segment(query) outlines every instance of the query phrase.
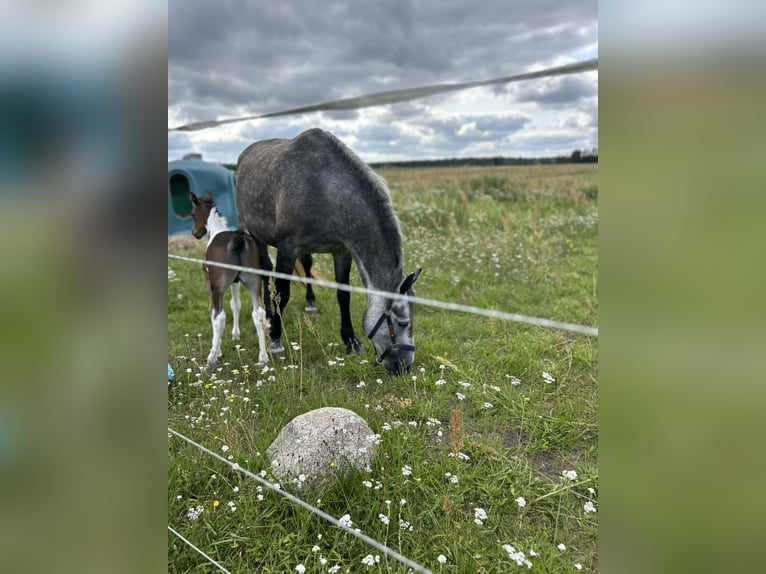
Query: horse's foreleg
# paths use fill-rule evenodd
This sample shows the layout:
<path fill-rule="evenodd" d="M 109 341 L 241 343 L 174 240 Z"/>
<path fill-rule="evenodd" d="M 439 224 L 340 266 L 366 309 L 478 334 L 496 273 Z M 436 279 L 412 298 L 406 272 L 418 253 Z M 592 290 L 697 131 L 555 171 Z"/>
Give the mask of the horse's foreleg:
<path fill-rule="evenodd" d="M 347 291 L 337 290 L 337 298 L 340 310 L 341 320 L 341 336 L 346 346 L 346 353 L 354 352 L 358 355 L 362 354 L 364 350 L 362 343 L 356 338 L 352 323 L 350 312 L 350 293 Z M 346 255 L 334 255 L 334 263 L 335 279 L 337 283 L 349 285 L 350 273 L 352 258 L 349 252 Z"/>
<path fill-rule="evenodd" d="M 240 283 L 236 282 L 231 284 L 231 295 L 230 306 L 233 316 L 232 340 L 240 340 L 240 334 L 239 319 L 241 307 L 239 284 Z"/>
<path fill-rule="evenodd" d="M 308 282 L 306 285 L 306 304 L 304 308 L 304 313 L 311 315 L 319 314 L 319 309 L 316 304 L 316 300 L 312 285 Z M 311 270 L 313 263 L 313 259 L 311 254 L 306 254 L 300 258 L 300 260 L 307 278 L 311 278 Z"/>
<path fill-rule="evenodd" d="M 276 297 L 278 301 L 278 310 L 273 316 L 271 321 L 270 336 L 271 340 L 270 349 L 272 354 L 279 355 L 285 352 L 284 346 L 281 342 L 282 328 L 282 314 L 290 298 L 290 281 L 286 279 L 275 279 Z M 276 272 L 286 274 L 292 274 L 295 263 L 295 257 L 278 250 L 276 264 Z"/>

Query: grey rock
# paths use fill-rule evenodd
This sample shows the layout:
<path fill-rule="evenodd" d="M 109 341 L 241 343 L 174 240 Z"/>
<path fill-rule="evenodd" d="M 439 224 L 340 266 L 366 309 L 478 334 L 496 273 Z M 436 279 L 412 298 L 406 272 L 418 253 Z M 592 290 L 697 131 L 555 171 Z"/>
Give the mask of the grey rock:
<path fill-rule="evenodd" d="M 282 486 L 294 486 L 299 490 L 315 488 L 328 485 L 338 478 L 345 478 L 352 467 L 361 470 L 368 468 L 374 456 L 375 448 L 379 438 L 362 418 L 350 410 L 336 407 L 326 407 L 313 410 L 296 417 L 286 425 L 266 451 L 267 456 L 271 464 L 271 470 Z"/>

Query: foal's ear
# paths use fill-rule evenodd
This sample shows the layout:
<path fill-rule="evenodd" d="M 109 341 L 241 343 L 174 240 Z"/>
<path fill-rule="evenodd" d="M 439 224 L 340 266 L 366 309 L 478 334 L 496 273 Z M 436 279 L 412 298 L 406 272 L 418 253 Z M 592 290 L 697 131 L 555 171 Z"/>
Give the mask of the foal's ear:
<path fill-rule="evenodd" d="M 408 276 L 405 279 L 402 283 L 400 287 L 400 294 L 406 294 L 410 290 L 412 286 L 418 278 L 422 271 L 422 268 L 419 268 L 416 272 L 412 273 Z"/>
<path fill-rule="evenodd" d="M 198 199 L 196 195 L 193 192 L 189 192 L 189 197 L 193 205 L 198 205 Z"/>

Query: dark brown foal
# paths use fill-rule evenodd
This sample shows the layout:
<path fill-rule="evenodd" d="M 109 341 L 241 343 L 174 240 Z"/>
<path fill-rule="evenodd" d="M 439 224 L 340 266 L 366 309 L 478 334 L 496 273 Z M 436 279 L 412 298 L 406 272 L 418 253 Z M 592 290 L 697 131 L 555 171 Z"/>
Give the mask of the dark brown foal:
<path fill-rule="evenodd" d="M 260 294 L 261 288 L 261 276 L 257 274 L 227 269 L 221 267 L 202 264 L 210 299 L 210 314 L 213 330 L 212 346 L 207 359 L 208 366 L 215 364 L 222 354 L 221 349 L 221 341 L 226 321 L 226 317 L 223 307 L 223 298 L 227 289 L 231 286 L 232 294 L 230 305 L 233 313 L 232 339 L 238 340 L 240 335 L 239 326 L 239 316 L 241 305 L 239 294 L 239 282 L 243 283 L 251 295 L 253 306 L 252 318 L 257 332 L 259 344 L 259 354 L 258 361 L 262 363 L 269 362 L 266 347 L 264 325 L 266 317 Z M 212 196 L 208 193 L 199 198 L 191 192 L 190 197 L 193 205 L 192 216 L 194 220 L 193 235 L 199 239 L 209 232 L 209 239 L 204 260 L 252 268 L 261 269 L 261 263 L 258 248 L 252 237 L 243 230 L 229 230 L 225 219 L 215 207 Z"/>

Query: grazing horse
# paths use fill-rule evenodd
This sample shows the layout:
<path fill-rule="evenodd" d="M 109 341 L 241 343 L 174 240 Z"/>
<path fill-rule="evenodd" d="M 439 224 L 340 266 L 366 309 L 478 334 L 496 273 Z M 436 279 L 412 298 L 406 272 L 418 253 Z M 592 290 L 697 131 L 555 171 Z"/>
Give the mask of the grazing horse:
<path fill-rule="evenodd" d="M 243 272 L 202 264 L 210 301 L 210 314 L 213 330 L 212 346 L 207 359 L 208 366 L 212 366 L 221 356 L 221 340 L 226 321 L 226 317 L 223 307 L 223 295 L 230 285 L 232 293 L 230 304 L 233 315 L 232 340 L 238 340 L 240 336 L 239 317 L 241 306 L 239 291 L 239 281 L 245 285 L 251 296 L 253 307 L 252 317 L 257 332 L 259 344 L 259 363 L 269 362 L 265 342 L 264 325 L 266 314 L 260 299 L 261 276 L 253 273 Z M 199 198 L 195 194 L 190 192 L 190 198 L 192 202 L 192 215 L 194 222 L 192 233 L 199 240 L 209 231 L 209 237 L 204 260 L 260 269 L 260 251 L 253 238 L 242 230 L 229 230 L 225 219 L 215 206 L 212 195 L 208 192 Z"/>
<path fill-rule="evenodd" d="M 296 260 L 312 253 L 329 253 L 333 254 L 336 283 L 348 284 L 353 260 L 366 288 L 392 293 L 413 295 L 412 287 L 422 269 L 405 277 L 400 226 L 393 210 L 385 181 L 333 135 L 320 129 L 309 129 L 293 139 L 271 139 L 250 144 L 238 158 L 236 185 L 238 211 L 242 223 L 258 244 L 263 264 L 271 265 L 267 250 L 269 244 L 277 249 L 276 272 L 290 274 Z M 369 293 L 362 326 L 378 354 L 378 360 L 389 372 L 402 373 L 409 370 L 414 360 L 413 327 L 413 308 L 411 303 Z M 274 314 L 271 321 L 271 351 L 276 354 L 283 352 L 281 314 L 290 297 L 290 280 L 276 279 L 275 284 L 280 312 Z M 356 336 L 351 322 L 348 291 L 337 290 L 341 319 L 341 336 L 348 352 L 362 353 L 363 347 Z M 387 329 L 379 329 L 385 321 Z"/>

